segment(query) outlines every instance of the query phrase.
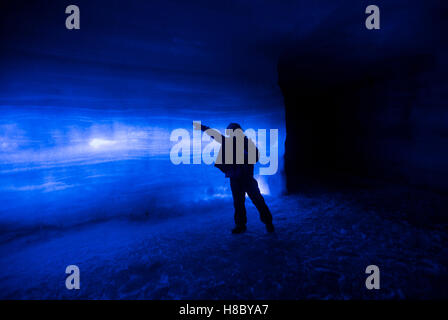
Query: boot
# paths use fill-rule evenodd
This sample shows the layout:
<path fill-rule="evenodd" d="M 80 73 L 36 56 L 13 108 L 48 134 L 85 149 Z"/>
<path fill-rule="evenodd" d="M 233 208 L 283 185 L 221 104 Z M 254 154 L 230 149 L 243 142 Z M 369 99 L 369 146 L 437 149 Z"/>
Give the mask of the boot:
<path fill-rule="evenodd" d="M 245 232 L 247 230 L 246 226 L 237 226 L 233 229 L 232 230 L 232 234 L 239 234 Z"/>
<path fill-rule="evenodd" d="M 266 224 L 266 228 L 267 232 L 271 233 L 275 231 L 274 226 L 271 222 L 270 224 Z"/>

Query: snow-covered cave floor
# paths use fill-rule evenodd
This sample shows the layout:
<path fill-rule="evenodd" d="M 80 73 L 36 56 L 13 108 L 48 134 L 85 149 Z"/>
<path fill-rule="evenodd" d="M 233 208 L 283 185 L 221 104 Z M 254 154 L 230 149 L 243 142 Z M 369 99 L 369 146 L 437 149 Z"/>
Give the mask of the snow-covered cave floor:
<path fill-rule="evenodd" d="M 118 219 L 61 230 L 47 231 L 14 239 L 0 244 L 0 298 L 5 299 L 353 299 L 448 298 L 448 250 L 446 233 L 440 230 L 423 228 L 401 221 L 386 219 L 374 209 L 366 210 L 338 194 L 324 193 L 317 195 L 282 196 L 278 198 L 266 197 L 273 214 L 276 227 L 276 234 L 267 234 L 253 206 L 248 199 L 248 233 L 233 236 L 229 231 L 233 226 L 233 211 L 231 199 L 216 200 L 216 206 L 197 205 L 194 210 L 178 207 L 180 215 L 164 219 Z M 81 274 L 81 290 L 67 290 L 65 286 L 65 267 L 72 264 L 79 266 Z M 372 264 L 378 265 L 381 272 L 381 290 L 367 290 L 365 286 L 365 268 Z"/>

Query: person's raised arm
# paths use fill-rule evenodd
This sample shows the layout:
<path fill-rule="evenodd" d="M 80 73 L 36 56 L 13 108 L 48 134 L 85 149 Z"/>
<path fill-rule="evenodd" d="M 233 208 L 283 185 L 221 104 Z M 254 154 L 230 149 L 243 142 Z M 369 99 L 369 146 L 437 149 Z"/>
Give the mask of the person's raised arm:
<path fill-rule="evenodd" d="M 208 135 L 214 139 L 219 143 L 223 143 L 222 142 L 224 138 L 220 132 L 205 125 L 203 125 L 198 122 L 193 122 L 193 125 L 194 129 L 203 131 Z"/>

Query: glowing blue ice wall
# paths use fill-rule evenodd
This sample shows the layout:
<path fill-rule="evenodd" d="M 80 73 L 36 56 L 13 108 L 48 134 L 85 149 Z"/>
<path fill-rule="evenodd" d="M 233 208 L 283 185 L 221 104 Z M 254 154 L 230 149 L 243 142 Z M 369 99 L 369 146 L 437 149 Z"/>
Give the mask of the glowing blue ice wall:
<path fill-rule="evenodd" d="M 254 3 L 243 5 L 239 2 L 190 2 L 183 4 L 176 1 L 113 1 L 104 6 L 102 2 L 79 0 L 76 4 L 81 8 L 81 30 L 65 29 L 65 4 L 61 2 L 9 2 L 2 12 L 2 49 L 0 53 L 0 216 L 0 230 L 9 231 L 31 226 L 67 225 L 119 216 L 167 216 L 175 212 L 189 213 L 197 203 L 208 203 L 211 207 L 218 201 L 230 201 L 229 183 L 218 169 L 207 165 L 173 165 L 169 159 L 171 131 L 177 128 L 192 130 L 192 121 L 197 120 L 222 131 L 229 122 L 239 122 L 244 128 L 279 129 L 279 170 L 275 175 L 261 177 L 260 185 L 265 194 L 281 193 L 281 175 L 285 135 L 283 100 L 277 81 L 278 34 L 287 32 L 297 21 L 296 10 L 273 3 L 264 7 Z M 285 13 L 291 22 L 286 23 Z"/>
<path fill-rule="evenodd" d="M 167 215 L 171 208 L 190 208 L 196 204 L 231 196 L 228 179 L 216 168 L 206 164 L 173 165 L 168 154 L 175 143 L 170 141 L 170 132 L 177 128 L 185 128 L 192 134 L 192 121 L 196 119 L 223 131 L 229 121 L 239 121 L 244 128 L 279 129 L 279 171 L 273 176 L 258 176 L 261 190 L 267 195 L 277 194 L 282 191 L 281 171 L 284 148 L 283 114 L 279 112 L 255 114 L 243 111 L 229 113 L 171 110 L 99 110 L 41 107 L 4 107 L 0 124 L 0 200 L 2 204 L 0 211 L 0 222 L 4 228 L 16 230 L 23 227 L 61 225 L 67 225 L 119 216 Z"/>

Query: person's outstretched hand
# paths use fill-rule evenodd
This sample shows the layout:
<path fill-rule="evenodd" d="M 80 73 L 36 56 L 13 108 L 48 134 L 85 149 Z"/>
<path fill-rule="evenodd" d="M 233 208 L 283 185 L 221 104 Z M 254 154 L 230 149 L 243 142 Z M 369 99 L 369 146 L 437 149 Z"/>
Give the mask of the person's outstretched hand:
<path fill-rule="evenodd" d="M 193 125 L 194 129 L 199 130 L 201 130 L 201 124 L 197 122 L 193 122 Z"/>

